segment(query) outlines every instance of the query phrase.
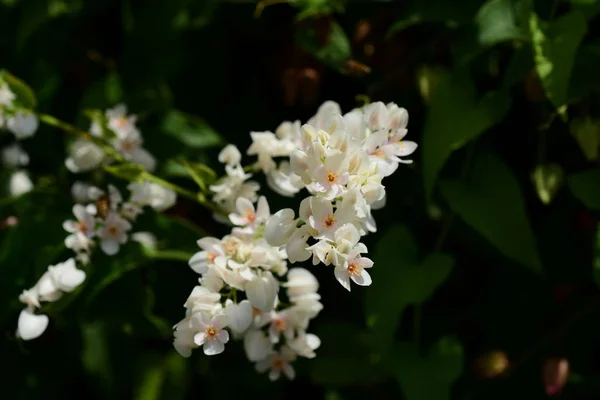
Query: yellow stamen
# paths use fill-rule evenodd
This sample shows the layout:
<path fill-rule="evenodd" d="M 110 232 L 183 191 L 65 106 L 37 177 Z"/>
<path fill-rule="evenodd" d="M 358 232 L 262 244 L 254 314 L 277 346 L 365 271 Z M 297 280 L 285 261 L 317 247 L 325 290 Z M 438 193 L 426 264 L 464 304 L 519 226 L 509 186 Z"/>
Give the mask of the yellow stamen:
<path fill-rule="evenodd" d="M 328 171 L 326 178 L 329 183 L 334 183 L 336 182 L 338 178 L 338 174 L 331 171 Z"/>
<path fill-rule="evenodd" d="M 359 266 L 353 263 L 348 265 L 347 270 L 350 275 L 358 277 L 359 276 L 361 276 L 361 271 Z"/>
<path fill-rule="evenodd" d="M 334 225 L 335 221 L 335 220 L 334 216 L 330 214 L 325 218 L 323 218 L 323 222 L 325 226 L 329 228 Z"/>

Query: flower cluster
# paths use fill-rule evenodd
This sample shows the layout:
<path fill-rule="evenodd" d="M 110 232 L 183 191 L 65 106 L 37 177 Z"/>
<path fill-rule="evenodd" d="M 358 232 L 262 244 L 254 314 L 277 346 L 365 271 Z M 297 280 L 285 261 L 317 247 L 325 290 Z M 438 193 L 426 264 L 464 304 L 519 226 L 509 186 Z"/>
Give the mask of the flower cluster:
<path fill-rule="evenodd" d="M 17 335 L 25 340 L 35 339 L 44 332 L 48 324 L 48 315 L 34 313 L 35 309 L 41 307 L 40 302 L 52 302 L 61 298 L 63 293 L 73 292 L 85 279 L 86 275 L 84 271 L 76 267 L 76 262 L 83 266 L 90 263 L 91 253 L 97 242 L 104 253 L 110 256 L 118 253 L 120 246 L 128 241 L 129 232 L 132 228 L 132 224 L 142 211 L 143 206 L 148 205 L 157 210 L 161 211 L 173 205 L 177 197 L 174 192 L 149 182 L 133 183 L 127 186 L 131 193 L 130 201 L 124 202 L 120 191 L 112 185 L 108 185 L 108 194 L 94 186 L 77 181 L 73 186 L 72 191 L 75 200 L 83 202 L 73 205 L 74 220 L 68 220 L 63 223 L 63 227 L 69 234 L 65 240 L 65 246 L 75 252 L 77 256 L 55 266 L 50 266 L 34 287 L 24 291 L 18 299 L 27 306 L 19 315 Z M 140 241 L 145 240 L 142 235 Z"/>
<path fill-rule="evenodd" d="M 333 265 L 335 277 L 348 291 L 351 287 L 350 281 L 362 286 L 371 285 L 371 278 L 366 269 L 371 268 L 374 262 L 361 254 L 368 252 L 366 246 L 360 242 L 362 236 L 377 229 L 371 210 L 383 206 L 385 202 L 385 188 L 382 183 L 383 178 L 392 174 L 400 163 L 411 163 L 401 158 L 412 154 L 418 145 L 403 139 L 407 133 L 408 112 L 394 104 L 374 103 L 343 115 L 338 105 L 332 102 L 327 102 L 320 107 L 317 114 L 304 125 L 286 122 L 277 129 L 277 134 L 266 132 L 252 135 L 253 142 L 248 154 L 258 154 L 258 166 L 272 178 L 266 181 L 277 191 L 292 194 L 292 188 L 306 188 L 310 195 L 301 201 L 298 218 L 292 209 L 279 210 L 265 225 L 265 237 L 268 243 L 274 246 L 284 246 L 291 262 L 305 261 L 312 257 L 313 264 Z M 272 157 L 285 156 L 286 152 L 289 158 L 276 167 Z"/>
<path fill-rule="evenodd" d="M 296 268 L 288 272 L 285 251 L 268 244 L 263 236 L 266 222 L 270 216 L 269 204 L 262 195 L 257 201 L 256 205 L 245 197 L 237 197 L 236 211 L 229 214 L 229 220 L 235 226 L 230 234 L 221 239 L 206 237 L 199 240 L 198 244 L 202 250 L 194 255 L 189 262 L 191 268 L 202 276 L 185 303 L 186 317 L 175 326 L 174 345 L 178 352 L 187 358 L 193 349 L 202 346 L 205 354 L 214 355 L 222 352 L 231 335 L 235 339 L 243 339 L 248 359 L 256 363 L 258 371 L 271 370 L 270 377 L 275 380 L 282 371 L 291 379 L 293 375 L 293 369 L 289 363 L 298 356 L 314 357 L 313 351 L 319 344 L 318 337 L 306 333 L 310 319 L 315 317 L 322 308 L 316 279 L 307 270 Z M 279 301 L 280 280 L 287 272 L 289 305 Z M 247 299 L 237 302 L 243 291 Z"/>
<path fill-rule="evenodd" d="M 126 160 L 141 165 L 147 170 L 151 172 L 155 169 L 156 160 L 147 150 L 142 147 L 143 141 L 141 133 L 136 125 L 137 117 L 133 115 L 127 115 L 127 107 L 123 104 L 119 104 L 113 108 L 106 110 L 102 118 L 97 119 L 92 122 L 89 132 L 92 136 L 106 139 Z M 73 142 L 70 150 L 70 154 L 65 163 L 70 171 L 76 173 L 90 171 L 105 163 L 109 163 L 112 161 L 101 147 L 83 138 Z"/>
<path fill-rule="evenodd" d="M 343 115 L 337 103 L 327 101 L 304 126 L 297 122 L 283 122 L 275 132 L 251 132 L 252 144 L 246 153 L 259 158 L 251 170 L 262 170 L 270 187 L 279 194 L 291 197 L 304 188 L 310 195 L 302 200 L 297 217 L 293 209 L 283 209 L 271 215 L 267 200 L 257 195 L 259 184 L 248 180 L 251 176 L 241 165 L 241 154 L 235 146 L 229 145 L 219 153 L 219 161 L 226 164 L 226 176 L 210 187 L 214 201 L 228 216 L 228 222 L 234 226 L 230 234 L 220 239 L 209 237 L 198 240 L 198 245 L 203 249 L 190 259 L 189 264 L 201 277 L 185 304 L 186 317 L 174 327 L 174 346 L 181 355 L 188 357 L 193 349 L 202 346 L 206 355 L 220 354 L 231 337 L 243 339 L 247 356 L 261 373 L 270 369 L 269 377 L 272 381 L 282 374 L 293 380 L 294 370 L 290 363 L 299 356 L 311 358 L 320 344 L 319 337 L 306 332 L 310 319 L 315 318 L 322 308 L 316 278 L 305 268 L 293 268 L 288 271 L 287 264 L 305 261 L 311 258 L 314 265 L 321 263 L 334 266 L 334 275 L 344 288 L 351 290 L 350 281 L 362 286 L 371 285 L 371 277 L 367 271 L 374 263 L 362 255 L 368 251 L 360 238 L 377 228 L 371 211 L 385 204 L 385 189 L 381 180 L 393 173 L 400 163 L 412 162 L 401 158 L 412 154 L 418 145 L 403 139 L 407 132 L 408 115 L 405 109 L 392 104 L 375 103 Z M 286 286 L 288 303 L 280 302 L 279 286 Z M 237 302 L 238 292 L 244 292 L 247 299 Z"/>
<path fill-rule="evenodd" d="M 19 108 L 16 96 L 11 90 L 9 86 L 0 78 L 0 129 L 4 128 L 13 133 L 17 141 L 25 139 L 34 135 L 39 125 L 39 121 L 35 115 Z M 1 149 L 1 157 L 3 166 L 8 169 L 12 170 L 9 182 L 8 191 L 12 196 L 18 196 L 31 190 L 33 185 L 25 169 L 21 169 L 29 164 L 29 156 L 17 142 Z"/>

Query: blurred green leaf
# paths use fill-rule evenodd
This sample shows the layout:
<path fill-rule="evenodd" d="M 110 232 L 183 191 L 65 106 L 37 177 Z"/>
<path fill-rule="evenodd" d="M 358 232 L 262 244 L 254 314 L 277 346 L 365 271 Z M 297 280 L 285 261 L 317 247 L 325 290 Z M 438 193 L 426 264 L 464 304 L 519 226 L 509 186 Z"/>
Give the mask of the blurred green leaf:
<path fill-rule="evenodd" d="M 428 254 L 423 261 L 418 259 L 418 247 L 410 231 L 404 225 L 393 225 L 383 236 L 377 245 L 374 251 L 373 259 L 377 261 L 373 270 L 373 290 L 367 291 L 365 302 L 365 312 L 369 326 L 377 337 L 379 344 L 385 346 L 393 336 L 402 313 L 407 305 L 424 303 L 446 279 L 450 273 L 455 261 L 448 255 L 437 253 Z"/>
<path fill-rule="evenodd" d="M 588 161 L 594 161 L 598 159 L 600 148 L 600 121 L 589 117 L 584 118 L 576 118 L 572 120 L 569 126 L 570 131 L 577 141 L 583 153 Z"/>
<path fill-rule="evenodd" d="M 464 72 L 451 74 L 439 84 L 438 88 L 434 94 L 432 104 L 426 118 L 423 139 L 423 171 L 426 194 L 430 198 L 440 171 L 451 153 L 479 135 L 500 121 L 509 109 L 510 99 L 506 92 L 489 92 L 482 99 L 477 98 L 475 86 L 470 77 Z"/>
<path fill-rule="evenodd" d="M 551 23 L 542 22 L 535 13 L 531 14 L 529 23 L 531 37 L 533 44 L 535 65 L 542 84 L 550 100 L 557 109 L 568 102 L 568 88 L 575 56 L 577 49 L 587 30 L 587 22 L 583 14 L 577 10 L 573 10 L 566 15 Z"/>
<path fill-rule="evenodd" d="M 113 379 L 113 372 L 110 363 L 109 355 L 112 353 L 106 335 L 104 323 L 101 321 L 95 321 L 95 322 L 83 324 L 81 328 L 83 341 L 83 347 L 81 353 L 82 363 L 88 374 L 98 381 L 100 387 L 106 391 L 104 395 L 110 395 L 114 384 Z"/>
<path fill-rule="evenodd" d="M 461 344 L 454 337 L 444 337 L 437 342 L 426 357 L 422 357 L 418 354 L 418 350 L 413 343 L 398 342 L 393 351 L 393 357 L 396 368 L 396 378 L 407 400 L 449 400 L 453 382 L 461 375 L 463 367 L 463 352 Z"/>
<path fill-rule="evenodd" d="M 217 177 L 215 172 L 209 167 L 203 164 L 199 163 L 195 163 L 185 162 L 184 165 L 185 168 L 188 173 L 196 183 L 201 188 L 203 192 L 207 192 L 210 185 L 215 181 Z"/>
<path fill-rule="evenodd" d="M 340 13 L 344 11 L 345 1 L 343 0 L 290 0 L 290 4 L 301 10 L 296 17 L 297 20 L 301 20 L 309 18 L 313 18 L 330 14 L 336 12 Z"/>
<path fill-rule="evenodd" d="M 162 127 L 165 133 L 176 138 L 184 145 L 194 149 L 200 149 L 213 147 L 221 145 L 223 141 L 219 134 L 215 131 L 202 119 L 176 110 L 173 110 L 168 113 L 163 122 Z"/>
<path fill-rule="evenodd" d="M 542 268 L 536 246 L 535 239 L 528 218 L 522 193 L 518 183 L 506 165 L 499 159 L 489 154 L 483 154 L 476 157 L 471 168 L 470 180 L 466 183 L 455 180 L 442 181 L 440 185 L 441 192 L 451 209 L 459 215 L 462 219 L 483 236 L 501 252 L 507 257 L 529 268 L 537 273 L 542 273 Z"/>
<path fill-rule="evenodd" d="M 324 43 L 321 42 L 322 40 L 314 27 L 310 26 L 306 28 L 297 30 L 295 36 L 297 42 L 304 50 L 313 55 L 316 59 L 329 66 L 335 69 L 339 69 L 343 67 L 345 62 L 351 58 L 351 50 L 350 41 L 340 25 L 336 22 L 332 21 L 329 26 L 329 31 Z"/>
<path fill-rule="evenodd" d="M 585 96 L 591 91 L 600 91 L 600 74 L 597 73 L 597 65 L 600 65 L 600 42 L 595 42 L 580 46 L 576 54 L 572 71 L 569 87 L 569 98 L 580 98 Z"/>
<path fill-rule="evenodd" d="M 113 71 L 108 74 L 106 78 L 105 87 L 105 96 L 108 103 L 112 105 L 121 102 L 123 99 L 123 93 L 121 80 L 119 74 Z"/>
<path fill-rule="evenodd" d="M 544 204 L 550 204 L 556 194 L 560 188 L 564 180 L 564 172 L 561 166 L 557 164 L 545 164 L 543 165 L 538 165 L 532 174 L 532 180 L 539 198 Z"/>
<path fill-rule="evenodd" d="M 573 194 L 588 208 L 596 210 L 600 210 L 600 169 L 596 169 L 592 170 L 586 171 L 571 175 L 568 179 L 568 184 Z"/>
<path fill-rule="evenodd" d="M 30 109 L 35 109 L 37 104 L 37 100 L 35 95 L 32 89 L 24 82 L 20 79 L 11 74 L 5 70 L 0 70 L 0 76 L 9 86 L 11 90 L 17 97 L 17 101 L 24 107 Z"/>
<path fill-rule="evenodd" d="M 140 165 L 136 164 L 128 164 L 112 165 L 108 165 L 104 166 L 104 169 L 111 174 L 117 177 L 131 181 L 138 181 L 142 177 L 146 170 Z"/>
<path fill-rule="evenodd" d="M 526 76 L 531 73 L 534 68 L 532 47 L 523 45 L 516 49 L 509 63 L 503 78 L 502 87 L 509 89 L 514 85 L 523 81 Z"/>
<path fill-rule="evenodd" d="M 478 29 L 478 37 L 480 45 L 491 46 L 505 41 L 514 40 L 523 40 L 527 39 L 527 31 L 523 27 L 518 25 L 518 20 L 516 14 L 518 7 L 523 5 L 514 0 L 490 0 L 481 7 L 475 19 Z"/>

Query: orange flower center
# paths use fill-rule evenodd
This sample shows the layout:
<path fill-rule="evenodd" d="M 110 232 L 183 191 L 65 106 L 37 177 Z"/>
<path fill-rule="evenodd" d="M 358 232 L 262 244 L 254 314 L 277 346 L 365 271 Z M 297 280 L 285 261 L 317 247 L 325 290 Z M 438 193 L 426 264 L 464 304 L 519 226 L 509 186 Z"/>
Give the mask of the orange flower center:
<path fill-rule="evenodd" d="M 329 171 L 326 177 L 327 181 L 330 183 L 334 183 L 336 182 L 338 178 L 338 174 L 331 171 Z"/>
<path fill-rule="evenodd" d="M 246 218 L 250 224 L 256 220 L 256 215 L 253 211 L 249 210 L 246 213 Z"/>
<path fill-rule="evenodd" d="M 278 358 L 273 361 L 272 366 L 273 369 L 282 369 L 284 364 L 282 360 Z"/>
<path fill-rule="evenodd" d="M 333 215 L 329 214 L 326 218 L 323 218 L 323 222 L 326 227 L 330 228 L 335 223 L 335 219 Z"/>
<path fill-rule="evenodd" d="M 274 325 L 275 327 L 278 331 L 282 331 L 286 329 L 286 322 L 282 319 L 277 319 L 274 321 Z"/>
<path fill-rule="evenodd" d="M 118 231 L 117 227 L 113 226 L 109 226 L 107 230 L 109 235 L 113 236 L 117 236 L 118 235 Z"/>
<path fill-rule="evenodd" d="M 219 335 L 220 337 L 220 333 L 215 329 L 213 325 L 209 325 L 205 331 L 205 333 L 208 337 L 207 336 L 207 340 L 213 339 L 211 340 L 216 340 Z"/>
<path fill-rule="evenodd" d="M 361 276 L 361 272 L 359 266 L 355 265 L 357 264 L 351 263 L 353 264 L 349 264 L 347 268 L 348 273 L 353 276 Z"/>

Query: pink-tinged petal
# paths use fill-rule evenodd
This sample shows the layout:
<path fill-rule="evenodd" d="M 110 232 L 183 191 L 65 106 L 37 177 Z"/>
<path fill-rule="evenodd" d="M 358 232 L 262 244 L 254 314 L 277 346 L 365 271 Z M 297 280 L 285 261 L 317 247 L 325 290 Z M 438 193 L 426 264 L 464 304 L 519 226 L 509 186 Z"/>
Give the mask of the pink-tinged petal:
<path fill-rule="evenodd" d="M 346 268 L 343 266 L 339 266 L 334 269 L 334 274 L 339 283 L 346 289 L 351 292 L 351 287 L 349 279 L 349 275 Z"/>
<path fill-rule="evenodd" d="M 203 345 L 206 341 L 206 333 L 204 332 L 200 332 L 195 335 L 194 336 L 194 343 L 199 346 Z"/>
<path fill-rule="evenodd" d="M 244 216 L 239 215 L 234 213 L 230 213 L 228 217 L 231 222 L 232 223 L 237 226 L 243 226 L 247 224 L 248 224 L 248 219 Z"/>
<path fill-rule="evenodd" d="M 87 215 L 87 213 L 85 208 L 86 207 L 80 204 L 75 204 L 72 209 L 74 216 L 78 219 L 76 220 L 80 221 L 84 220 Z"/>
<path fill-rule="evenodd" d="M 255 370 L 256 368 L 257 372 L 262 373 L 266 372 L 270 367 L 271 366 L 270 361 L 271 360 L 266 359 L 264 360 L 258 361 L 255 366 Z"/>
<path fill-rule="evenodd" d="M 223 343 L 217 340 L 210 340 L 206 342 L 205 342 L 203 346 L 204 355 L 205 354 L 211 356 L 211 355 L 215 355 L 219 354 L 223 352 L 225 347 Z"/>
<path fill-rule="evenodd" d="M 214 327 L 216 330 L 220 330 L 226 327 L 229 323 L 229 318 L 227 315 L 223 314 L 218 314 L 220 315 L 216 315 L 212 318 L 211 323 Z"/>
<path fill-rule="evenodd" d="M 238 197 L 236 201 L 236 208 L 239 213 L 239 214 L 244 215 L 250 212 L 254 214 L 255 210 L 253 203 L 248 199 L 244 197 Z"/>
<path fill-rule="evenodd" d="M 363 286 L 367 286 L 371 285 L 372 281 L 370 275 L 367 271 L 363 270 L 362 270 L 360 275 L 358 276 L 352 275 L 351 278 L 357 285 Z"/>
<path fill-rule="evenodd" d="M 278 380 L 281 374 L 281 370 L 279 369 L 272 369 L 269 373 L 268 378 L 272 381 Z"/>
<path fill-rule="evenodd" d="M 223 269 L 226 268 L 228 259 L 224 256 L 219 256 L 214 259 L 214 261 L 215 265 L 219 268 Z"/>
<path fill-rule="evenodd" d="M 274 324 L 271 324 L 268 331 L 269 335 L 269 340 L 270 338 L 271 343 L 275 344 L 279 343 L 280 339 L 280 335 Z"/>
<path fill-rule="evenodd" d="M 290 364 L 284 364 L 282 369 L 284 374 L 288 379 L 293 380 L 295 377 L 295 372 L 293 368 Z"/>
<path fill-rule="evenodd" d="M 217 340 L 224 344 L 228 342 L 229 340 L 229 334 L 227 330 L 220 330 L 219 333 L 219 337 L 218 335 Z"/>
<path fill-rule="evenodd" d="M 395 150 L 395 155 L 400 156 L 400 157 L 407 156 L 411 154 L 416 150 L 418 146 L 415 142 L 409 141 L 402 141 L 397 144 L 397 146 Z"/>
<path fill-rule="evenodd" d="M 364 257 L 360 257 L 357 261 L 358 261 L 362 268 L 370 268 L 374 265 L 373 261 L 368 258 Z"/>

